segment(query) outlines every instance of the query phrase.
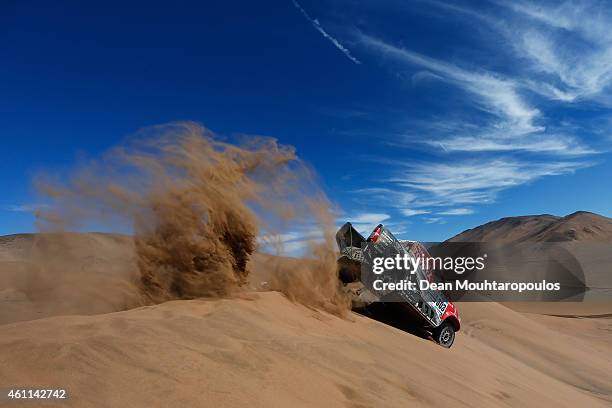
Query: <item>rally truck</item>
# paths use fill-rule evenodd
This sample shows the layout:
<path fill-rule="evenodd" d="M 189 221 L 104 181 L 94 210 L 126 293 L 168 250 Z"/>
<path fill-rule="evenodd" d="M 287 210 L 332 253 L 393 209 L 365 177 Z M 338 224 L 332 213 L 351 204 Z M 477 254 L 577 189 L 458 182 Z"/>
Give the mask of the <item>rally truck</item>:
<path fill-rule="evenodd" d="M 404 273 L 404 278 L 417 282 L 423 280 L 434 283 L 436 278 L 430 262 L 422 262 L 430 256 L 425 246 L 416 241 L 400 241 L 381 223 L 374 229 L 366 240 L 348 221 L 337 231 L 336 238 L 340 253 L 338 261 L 339 278 L 351 297 L 354 309 L 364 311 L 373 306 L 387 305 L 389 310 L 400 310 L 402 318 L 419 328 L 424 329 L 440 345 L 449 349 L 454 342 L 455 334 L 460 328 L 460 318 L 456 307 L 444 292 L 428 288 L 435 285 L 416 285 L 410 289 L 405 288 L 391 291 L 376 290 L 372 282 L 373 277 L 368 265 L 376 255 L 409 257 L 415 259 L 420 257 L 421 261 L 411 273 Z"/>

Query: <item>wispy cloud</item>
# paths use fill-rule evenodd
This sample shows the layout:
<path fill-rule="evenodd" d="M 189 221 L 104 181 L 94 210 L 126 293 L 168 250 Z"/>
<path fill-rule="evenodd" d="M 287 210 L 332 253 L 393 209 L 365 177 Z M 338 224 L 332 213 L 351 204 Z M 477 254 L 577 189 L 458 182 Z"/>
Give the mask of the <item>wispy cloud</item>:
<path fill-rule="evenodd" d="M 353 216 L 351 219 L 355 223 L 377 224 L 390 218 L 390 215 L 383 213 L 364 213 Z"/>
<path fill-rule="evenodd" d="M 480 19 L 505 37 L 510 49 L 520 58 L 531 62 L 531 70 L 548 76 L 541 76 L 534 80 L 528 78 L 524 80 L 524 86 L 548 98 L 565 102 L 573 102 L 585 99 L 597 99 L 612 83 L 612 10 L 606 2 L 590 1 L 569 1 L 554 3 L 549 3 L 522 1 L 505 1 L 497 0 L 497 4 L 510 10 L 515 14 L 506 14 L 501 18 L 495 18 L 467 8 L 456 8 L 458 12 Z"/>
<path fill-rule="evenodd" d="M 415 194 L 410 192 L 400 190 L 387 187 L 374 187 L 370 188 L 362 188 L 349 191 L 351 193 L 359 197 L 361 202 L 365 205 L 370 206 L 376 204 L 383 208 L 387 207 L 394 208 L 403 208 L 410 207 L 410 205 L 417 198 Z M 395 166 L 396 164 L 390 162 L 390 166 Z"/>
<path fill-rule="evenodd" d="M 448 2 L 441 1 L 437 0 L 426 0 L 427 5 L 430 5 L 442 10 L 452 13 L 467 16 L 473 19 L 480 20 L 486 23 L 491 26 L 495 26 L 500 25 L 500 20 L 480 11 Z"/>
<path fill-rule="evenodd" d="M 534 163 L 502 158 L 468 161 L 460 161 L 453 163 L 412 163 L 397 169 L 396 176 L 388 180 L 399 188 L 407 189 L 419 197 L 413 201 L 413 207 L 419 208 L 427 206 L 440 205 L 450 206 L 470 204 L 479 204 L 493 202 L 500 191 L 523 184 L 531 182 L 546 176 L 555 176 L 572 173 L 577 170 L 592 165 L 592 163 L 568 161 Z"/>
<path fill-rule="evenodd" d="M 425 140 L 424 143 L 433 147 L 440 147 L 446 152 L 503 152 L 520 151 L 544 153 L 566 156 L 577 156 L 595 154 L 597 151 L 583 144 L 573 136 L 550 134 L 534 134 L 527 138 L 484 137 L 482 132 L 477 132 L 475 136 L 459 136 L 451 135 L 444 138 L 433 140 Z M 488 133 L 493 136 L 500 130 L 492 129 Z"/>
<path fill-rule="evenodd" d="M 296 0 L 292 0 L 292 2 L 298 11 L 303 15 L 306 20 L 310 22 L 315 29 L 325 38 L 327 39 L 349 59 L 356 64 L 362 64 L 357 58 L 352 55 L 350 51 L 335 38 L 326 32 L 317 19 L 312 19 L 309 15 L 304 9 Z"/>
<path fill-rule="evenodd" d="M 47 208 L 49 208 L 49 206 L 45 204 L 21 204 L 17 205 L 8 205 L 3 208 L 7 211 L 18 212 L 27 212 L 31 213 L 35 212 L 39 210 L 43 210 Z"/>
<path fill-rule="evenodd" d="M 388 221 L 391 217 L 388 213 L 358 213 L 356 214 L 347 214 L 342 217 L 337 218 L 337 224 L 341 225 L 348 221 L 350 222 L 356 230 L 365 235 L 369 234 L 376 225 Z"/>
<path fill-rule="evenodd" d="M 540 78 L 538 82 L 526 81 L 526 86 L 539 93 L 551 99 L 555 99 L 566 102 L 572 102 L 582 99 L 595 99 L 612 84 L 612 51 L 611 44 L 592 44 L 588 51 L 570 51 L 559 45 L 562 40 L 552 35 L 545 34 L 535 29 L 531 29 L 519 34 L 519 47 L 516 52 L 531 61 L 533 68 L 552 77 L 548 78 Z"/>
<path fill-rule="evenodd" d="M 471 133 L 460 133 L 462 129 L 451 129 L 446 133 L 437 133 L 433 129 L 423 128 L 420 133 L 429 146 L 449 152 L 505 152 L 516 151 L 577 156 L 597 153 L 597 150 L 585 145 L 574 135 L 551 132 L 546 123 L 551 121 L 542 115 L 541 108 L 531 104 L 533 98 L 526 98 L 525 94 L 534 93 L 553 101 L 574 102 L 590 98 L 606 104 L 612 104 L 612 98 L 601 93 L 612 85 L 612 11 L 599 2 L 565 2 L 553 5 L 520 1 L 497 1 L 498 4 L 515 12 L 496 15 L 467 7 L 433 0 L 425 2 L 451 15 L 484 22 L 506 40 L 507 48 L 519 58 L 512 63 L 517 67 L 525 66 L 525 61 L 531 61 L 527 71 L 518 69 L 514 76 L 496 74 L 477 66 L 462 66 L 428 57 L 360 32 L 356 35 L 365 45 L 395 59 L 431 72 L 427 77 L 450 82 L 477 97 L 475 102 L 480 104 L 481 109 L 498 117 Z M 413 77 L 421 78 L 420 70 Z"/>
<path fill-rule="evenodd" d="M 437 129 L 423 127 L 425 138 L 418 141 L 437 149 L 441 148 L 444 152 L 476 152 L 495 151 L 499 152 L 520 151 L 566 155 L 583 155 L 595 153 L 594 149 L 584 146 L 576 137 L 551 132 L 538 122 L 542 120 L 540 110 L 530 105 L 521 95 L 521 91 L 527 86 L 524 80 L 505 77 L 482 69 L 467 68 L 428 57 L 391 44 L 360 32 L 358 36 L 363 44 L 387 57 L 393 58 L 401 63 L 426 69 L 434 73 L 437 78 L 459 87 L 474 97 L 473 103 L 493 118 L 489 123 L 468 130 L 466 126 L 449 126 L 441 131 L 439 124 L 434 125 Z"/>
<path fill-rule="evenodd" d="M 402 215 L 407 216 L 413 216 L 427 214 L 431 213 L 431 211 L 423 209 L 401 209 L 400 212 Z"/>
<path fill-rule="evenodd" d="M 319 243 L 324 241 L 324 231 L 320 228 L 316 226 L 299 225 L 294 226 L 292 230 L 279 233 L 269 233 L 258 236 L 258 240 L 259 248 L 262 252 L 290 256 L 307 256 L 310 248 L 313 243 Z"/>
<path fill-rule="evenodd" d="M 474 210 L 470 208 L 455 208 L 457 209 L 452 209 L 436 213 L 439 215 L 455 216 L 468 215 L 474 214 Z"/>
<path fill-rule="evenodd" d="M 595 164 L 589 157 L 605 151 L 609 131 L 588 129 L 581 114 L 573 123 L 571 110 L 578 106 L 582 110 L 612 106 L 612 30 L 612 9 L 604 2 L 590 1 L 536 4 L 528 1 L 492 0 L 483 8 L 435 0 L 426 0 L 415 7 L 396 1 L 396 12 L 417 10 L 429 16 L 434 14 L 422 9 L 434 8 L 435 18 L 455 16 L 455 21 L 484 29 L 485 36 L 469 35 L 468 51 L 464 51 L 465 43 L 452 50 L 452 59 L 439 52 L 434 57 L 405 46 L 411 40 L 394 31 L 378 32 L 353 31 L 357 45 L 377 57 L 403 81 L 410 81 L 421 90 L 434 81 L 461 91 L 461 105 L 457 106 L 452 95 L 448 103 L 428 94 L 440 113 L 426 120 L 400 117 L 397 125 L 410 129 L 389 134 L 390 142 L 395 146 L 426 153 L 421 161 L 407 163 L 384 159 L 391 176 L 381 178 L 376 192 L 394 212 L 406 216 L 424 215 L 416 219 L 431 223 L 445 222 L 445 216 L 469 215 L 476 212 L 479 205 L 496 201 L 500 192 L 547 177 L 566 175 Z M 358 190 L 366 200 L 372 191 Z M 461 55 L 469 55 L 469 60 L 461 59 Z"/>
<path fill-rule="evenodd" d="M 477 212 L 472 208 L 465 208 L 466 205 L 481 205 L 495 202 L 499 192 L 538 180 L 544 177 L 566 175 L 595 164 L 591 161 L 561 160 L 537 161 L 502 156 L 496 157 L 458 158 L 447 161 L 414 161 L 408 162 L 392 160 L 384 158 L 372 159 L 384 164 L 391 175 L 377 180 L 381 187 L 352 190 L 367 204 L 375 204 L 383 208 L 393 209 L 403 216 L 431 215 L 466 215 Z M 379 217 L 382 222 L 385 218 L 374 216 L 370 221 L 374 224 Z M 452 207 L 441 211 L 431 210 L 436 207 Z"/>
<path fill-rule="evenodd" d="M 358 36 L 363 44 L 393 58 L 405 63 L 425 68 L 439 75 L 447 81 L 459 86 L 465 90 L 478 97 L 484 110 L 497 114 L 513 124 L 512 130 L 516 133 L 525 133 L 540 129 L 533 122 L 539 114 L 538 110 L 528 105 L 520 96 L 517 91 L 518 84 L 514 81 L 486 71 L 478 72 L 472 69 L 467 69 L 422 55 L 404 48 L 398 47 L 367 34 L 359 33 Z"/>
<path fill-rule="evenodd" d="M 443 224 L 446 222 L 443 218 L 439 217 L 428 217 L 424 219 L 424 222 L 428 224 Z"/>
<path fill-rule="evenodd" d="M 554 27 L 566 29 L 571 29 L 575 26 L 573 22 L 566 13 L 561 10 L 567 9 L 565 6 L 561 5 L 554 10 L 543 6 L 542 4 L 536 5 L 525 2 L 515 1 L 510 2 L 502 1 L 497 1 L 497 4 L 510 8 L 527 16 L 546 23 Z"/>

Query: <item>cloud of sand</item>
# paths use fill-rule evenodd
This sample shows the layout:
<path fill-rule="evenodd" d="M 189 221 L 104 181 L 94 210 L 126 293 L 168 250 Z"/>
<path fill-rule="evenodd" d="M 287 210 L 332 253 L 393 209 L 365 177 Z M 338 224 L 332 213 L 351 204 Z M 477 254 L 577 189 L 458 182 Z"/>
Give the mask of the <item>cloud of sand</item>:
<path fill-rule="evenodd" d="M 317 186 L 311 170 L 298 159 L 292 147 L 280 145 L 274 138 L 248 137 L 239 145 L 223 142 L 211 132 L 195 123 L 176 123 L 146 129 L 125 145 L 111 150 L 100 159 L 81 164 L 64 182 L 50 182 L 48 178 L 37 180 L 38 188 L 54 201 L 52 206 L 38 213 L 41 229 L 54 231 L 81 228 L 94 222 L 129 225 L 133 232 L 134 248 L 142 292 L 151 302 L 207 296 L 230 296 L 241 290 L 249 275 L 249 258 L 257 250 L 257 235 L 277 233 L 297 222 L 310 220 L 322 229 L 323 243 L 312 243 L 311 255 L 307 261 L 294 263 L 276 262 L 272 267 L 272 286 L 297 301 L 331 310 L 341 310 L 348 304 L 339 291 L 332 238 L 333 222 L 327 199 Z"/>
<path fill-rule="evenodd" d="M 36 319 L 52 316 L 82 314 L 88 315 L 123 310 L 146 304 L 138 285 L 138 271 L 135 260 L 132 237 L 120 235 L 102 234 L 75 234 L 63 232 L 59 233 L 29 234 L 0 237 L 0 325 L 11 322 Z"/>
<path fill-rule="evenodd" d="M 271 272 L 270 288 L 285 293 L 291 300 L 328 311 L 333 313 L 342 314 L 350 309 L 350 300 L 339 288 L 336 261 L 336 254 L 329 250 L 330 243 L 326 239 L 325 243 L 309 242 L 311 256 L 307 259 L 288 259 L 279 257 L 269 261 L 268 266 Z"/>

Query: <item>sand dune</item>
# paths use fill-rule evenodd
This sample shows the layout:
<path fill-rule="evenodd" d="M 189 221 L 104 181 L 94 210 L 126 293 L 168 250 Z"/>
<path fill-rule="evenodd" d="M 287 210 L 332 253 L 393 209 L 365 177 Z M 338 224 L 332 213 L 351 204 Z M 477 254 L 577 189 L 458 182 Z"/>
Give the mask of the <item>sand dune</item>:
<path fill-rule="evenodd" d="M 594 343 L 570 334 L 532 320 L 502 306 L 493 304 L 472 304 L 464 306 L 465 326 L 452 350 L 445 350 L 433 343 L 358 315 L 345 319 L 292 303 L 278 292 L 248 294 L 248 299 L 175 301 L 128 311 L 101 315 L 57 317 L 0 326 L 0 384 L 34 384 L 67 387 L 71 396 L 70 405 L 79 407 L 211 406 L 332 406 L 346 407 L 385 406 L 488 406 L 541 407 L 610 406 L 612 387 L 610 380 L 610 342 Z"/>
<path fill-rule="evenodd" d="M 511 305 L 516 311 L 497 303 L 466 303 L 458 305 L 464 321 L 453 348 L 447 351 L 431 341 L 354 313 L 341 317 L 289 301 L 282 293 L 266 291 L 266 282 L 279 259 L 262 255 L 255 256 L 250 288 L 238 298 L 210 300 L 176 300 L 153 306 L 138 307 L 137 276 L 129 237 L 100 234 L 70 234 L 52 237 L 25 235 L 0 238 L 0 388 L 15 386 L 62 387 L 68 390 L 70 399 L 56 406 L 93 407 L 211 406 L 226 407 L 285 407 L 289 406 L 390 407 L 402 406 L 433 407 L 445 406 L 528 407 L 612 406 L 612 320 L 610 303 L 555 304 L 531 303 Z M 22 402 L 19 406 L 39 406 Z"/>

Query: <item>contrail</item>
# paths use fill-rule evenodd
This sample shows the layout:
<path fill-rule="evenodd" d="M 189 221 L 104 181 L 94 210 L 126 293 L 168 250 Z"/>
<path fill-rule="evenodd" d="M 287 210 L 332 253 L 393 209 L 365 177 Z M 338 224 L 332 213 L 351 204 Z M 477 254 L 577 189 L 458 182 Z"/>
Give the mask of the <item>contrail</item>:
<path fill-rule="evenodd" d="M 292 0 L 294 5 L 301 13 L 312 25 L 315 29 L 321 33 L 325 38 L 332 42 L 334 46 L 344 53 L 344 55 L 356 64 L 362 64 L 358 59 L 351 55 L 350 51 L 345 47 L 337 40 L 325 31 L 317 19 L 311 18 L 308 14 L 296 0 Z"/>

